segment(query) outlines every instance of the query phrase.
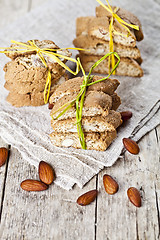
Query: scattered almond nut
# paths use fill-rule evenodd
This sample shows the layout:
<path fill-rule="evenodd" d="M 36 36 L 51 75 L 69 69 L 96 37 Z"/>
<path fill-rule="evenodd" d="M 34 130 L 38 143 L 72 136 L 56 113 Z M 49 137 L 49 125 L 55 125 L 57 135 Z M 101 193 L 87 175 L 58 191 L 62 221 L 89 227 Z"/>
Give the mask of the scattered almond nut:
<path fill-rule="evenodd" d="M 123 138 L 123 142 L 124 146 L 126 149 L 126 150 L 135 155 L 139 153 L 140 150 L 138 144 L 134 141 L 128 138 Z"/>
<path fill-rule="evenodd" d="M 136 188 L 132 187 L 130 187 L 127 191 L 127 193 L 128 197 L 132 204 L 136 206 L 137 207 L 141 207 L 141 197 L 139 192 Z"/>
<path fill-rule="evenodd" d="M 103 177 L 103 181 L 104 187 L 106 192 L 111 195 L 116 193 L 118 191 L 119 187 L 118 183 L 109 175 L 105 174 Z"/>
<path fill-rule="evenodd" d="M 96 190 L 92 190 L 88 192 L 87 192 L 79 197 L 77 200 L 77 203 L 82 206 L 88 205 L 89 204 L 94 201 L 98 193 L 98 191 Z"/>
<path fill-rule="evenodd" d="M 122 120 L 125 121 L 126 121 L 132 117 L 132 112 L 130 111 L 123 111 L 125 112 L 120 112 Z"/>
<path fill-rule="evenodd" d="M 39 177 L 41 181 L 48 185 L 49 185 L 55 180 L 55 176 L 54 171 L 52 167 L 52 166 L 47 163 L 43 161 L 42 160 L 39 164 Z"/>
<path fill-rule="evenodd" d="M 8 149 L 7 149 L 3 147 L 1 147 L 0 150 L 0 167 L 6 162 L 8 155 Z"/>
<path fill-rule="evenodd" d="M 27 179 L 28 180 L 24 180 L 21 184 L 22 185 L 20 185 L 23 190 L 28 191 L 42 191 L 48 189 L 48 185 L 46 185 L 46 184 L 42 182 L 37 180 Z"/>

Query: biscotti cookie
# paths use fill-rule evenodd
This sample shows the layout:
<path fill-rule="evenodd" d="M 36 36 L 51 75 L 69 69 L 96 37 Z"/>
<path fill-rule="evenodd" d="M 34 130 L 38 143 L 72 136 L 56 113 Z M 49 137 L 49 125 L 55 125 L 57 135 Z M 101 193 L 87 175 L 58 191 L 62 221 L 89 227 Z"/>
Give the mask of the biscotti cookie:
<path fill-rule="evenodd" d="M 100 132 L 111 131 L 115 131 L 116 128 L 122 124 L 121 116 L 120 113 L 110 110 L 108 115 L 104 117 L 101 116 L 85 117 L 82 118 L 83 131 L 86 132 Z M 65 120 L 60 120 L 54 121 L 56 120 L 51 120 L 51 125 L 53 129 L 53 131 L 58 132 L 66 133 L 67 132 L 77 132 L 76 120 L 77 119 L 73 117 L 73 118 Z"/>
<path fill-rule="evenodd" d="M 12 105 L 16 107 L 31 106 L 39 106 L 44 105 L 44 90 L 39 92 L 33 90 L 32 92 L 28 92 L 27 94 L 21 94 L 16 92 L 17 90 L 9 93 L 6 100 Z M 59 84 L 52 86 L 50 90 L 50 95 L 53 94 L 53 93 L 59 85 Z M 65 82 L 64 76 L 63 79 Z"/>
<path fill-rule="evenodd" d="M 139 26 L 139 31 L 135 30 L 134 31 L 135 37 L 136 35 L 136 40 L 139 41 L 143 40 L 143 33 L 141 24 L 139 20 L 134 14 L 130 12 L 125 9 L 123 9 L 119 7 L 112 6 L 112 8 L 115 12 L 116 7 L 117 8 L 116 13 L 120 18 L 126 22 Z M 111 13 L 104 8 L 100 5 L 101 6 L 96 7 L 96 16 L 99 17 L 106 17 L 110 18 L 112 17 Z"/>
<path fill-rule="evenodd" d="M 143 76 L 143 71 L 139 64 L 134 59 L 126 58 L 121 58 L 121 60 L 117 68 L 116 69 L 116 75 L 129 76 L 135 77 L 139 77 Z M 90 69 L 93 64 L 99 60 L 102 56 L 88 55 L 80 54 L 79 56 L 84 69 L 88 73 Z M 108 66 L 108 60 L 107 58 L 97 66 L 93 71 L 95 73 L 101 74 L 105 74 L 109 73 Z"/>
<path fill-rule="evenodd" d="M 41 40 L 43 41 L 38 40 L 34 40 L 35 45 L 41 49 L 51 49 L 56 50 L 53 52 L 68 56 L 71 56 L 71 52 L 70 54 L 68 50 L 61 50 L 53 41 L 49 40 Z M 33 55 L 37 55 L 37 52 L 35 51 L 20 52 L 16 51 L 19 47 L 24 47 L 22 46 L 17 44 L 13 44 L 10 46 L 15 48 L 16 49 L 11 52 L 5 53 L 7 57 L 11 58 L 13 60 L 17 58 L 18 57 L 27 57 Z M 50 63 L 51 64 L 55 61 L 47 56 L 45 56 L 45 60 L 47 61 L 47 65 L 48 67 Z M 29 41 L 28 41 L 24 44 L 30 45 Z M 42 65 L 42 63 L 41 61 L 37 61 L 40 62 L 38 63 Z M 65 61 L 67 60 L 61 59 Z M 32 41 L 31 39 L 30 41 Z M 38 59 L 37 57 L 36 59 Z M 16 48 L 17 46 L 17 49 Z"/>
<path fill-rule="evenodd" d="M 109 109 L 111 109 L 116 110 L 119 106 L 121 103 L 120 97 L 115 93 L 113 95 L 109 96 L 109 95 L 99 91 L 87 91 L 87 93 L 85 97 L 83 109 L 82 114 L 86 117 L 97 116 L 99 115 L 104 116 L 108 115 Z M 54 118 L 56 118 L 59 114 L 59 112 L 56 112 L 60 107 L 76 98 L 77 94 L 69 94 L 71 95 L 64 96 L 60 99 L 54 104 L 50 114 L 51 114 L 51 117 L 54 113 Z M 59 119 L 64 119 L 71 118 L 76 115 L 76 108 L 74 104 L 70 109 L 61 116 L 60 115 Z"/>
<path fill-rule="evenodd" d="M 83 35 L 87 35 L 103 40 L 108 41 L 110 40 L 109 31 L 109 18 L 103 17 L 98 17 L 100 18 L 95 17 L 89 18 L 91 17 L 81 17 L 77 19 L 77 27 L 79 35 L 76 36 Z M 128 34 L 128 33 L 126 29 L 121 26 L 116 20 L 114 23 L 114 27 L 115 31 L 116 31 L 123 35 L 120 35 L 114 34 L 113 39 L 114 42 L 125 46 L 135 47 L 136 45 L 136 38 L 133 30 L 131 28 L 131 32 L 129 36 L 127 37 L 124 36 Z M 86 29 L 84 31 L 80 32 L 80 31 L 84 29 Z M 82 26 L 84 24 L 86 25 L 84 25 L 82 29 Z"/>
<path fill-rule="evenodd" d="M 79 92 L 80 90 L 80 86 L 81 86 L 83 81 L 83 77 L 75 77 L 77 78 L 70 79 L 64 83 L 65 84 L 59 86 L 54 93 L 50 98 L 50 103 L 53 104 L 63 97 L 71 94 L 75 94 Z M 111 79 L 109 78 L 101 82 L 88 86 L 87 91 L 100 91 L 110 95 L 112 95 L 119 85 L 120 84 L 118 80 L 116 79 Z M 100 79 L 102 79 L 102 76 L 93 76 L 92 81 L 90 82 L 94 82 Z M 72 100 L 71 98 L 70 100 Z"/>
<path fill-rule="evenodd" d="M 142 68 L 140 66 L 142 62 L 140 51 L 136 45 L 136 41 L 141 41 L 143 38 L 142 26 L 139 20 L 135 15 L 124 9 L 117 7 L 113 7 L 108 4 L 108 11 L 105 7 L 101 2 L 98 2 L 104 6 L 99 5 L 96 9 L 96 16 L 78 17 L 76 21 L 76 38 L 72 41 L 76 48 L 81 48 L 86 49 L 79 52 L 83 68 L 88 72 L 92 65 L 102 57 L 110 52 L 115 52 L 119 55 L 120 59 L 120 63 L 116 70 L 116 75 L 130 76 L 135 77 L 141 77 L 143 74 Z M 97 73 L 106 74 L 110 73 L 114 67 L 118 57 L 114 57 L 106 59 L 106 60 L 95 68 L 93 72 Z"/>
<path fill-rule="evenodd" d="M 78 17 L 76 20 L 76 35 L 77 37 L 81 35 L 84 35 L 82 36 L 88 35 L 88 26 L 87 28 L 88 22 L 92 21 L 95 17 L 93 16 L 89 17 Z"/>
<path fill-rule="evenodd" d="M 118 93 L 115 93 L 109 96 L 113 97 L 112 98 L 112 108 L 110 109 L 117 110 L 121 103 L 121 99 L 120 98 L 117 94 Z"/>
<path fill-rule="evenodd" d="M 42 76 L 42 81 L 36 82 L 35 83 L 34 78 L 31 82 L 27 82 L 27 85 L 25 81 L 24 82 L 16 81 L 6 81 L 4 85 L 5 88 L 9 91 L 17 91 L 18 88 L 18 94 L 26 94 L 34 91 L 35 92 L 39 92 L 44 91 L 45 81 L 44 83 L 44 79 Z M 62 83 L 65 82 L 68 78 L 67 74 L 65 73 L 64 75 L 60 77 L 60 76 L 56 79 L 57 78 L 52 78 L 51 85 L 51 87 L 58 86 Z M 47 78 L 47 75 L 46 76 Z"/>
<path fill-rule="evenodd" d="M 62 147 L 71 147 L 87 149 L 104 150 L 107 148 L 116 136 L 116 130 L 122 123 L 121 114 L 115 111 L 121 103 L 120 97 L 115 93 L 115 91 L 119 85 L 119 81 L 115 79 L 111 79 L 107 77 L 97 76 L 92 75 L 92 67 L 88 76 L 78 77 L 71 79 L 67 81 L 62 85 L 60 85 L 50 98 L 49 102 L 52 104 L 52 109 L 50 114 L 52 118 L 51 122 L 51 126 L 53 130 L 53 134 L 50 134 L 51 142 L 57 146 Z"/>
<path fill-rule="evenodd" d="M 29 58 L 23 57 L 19 57 L 14 60 L 9 62 L 5 65 L 3 70 L 5 71 L 5 80 L 11 82 L 16 81 L 29 83 L 34 81 L 35 83 L 39 84 L 40 82 L 44 84 L 45 84 L 48 72 L 47 68 L 43 65 L 39 65 L 38 63 L 33 64 L 32 60 L 33 60 L 31 56 L 27 57 Z M 56 79 L 64 74 L 65 70 L 59 65 L 56 62 L 53 69 L 51 69 L 52 80 L 54 78 Z M 38 60 L 37 56 L 36 59 Z"/>
<path fill-rule="evenodd" d="M 116 137 L 117 136 L 116 131 L 100 133 L 99 132 L 93 133 L 84 133 L 86 144 L 87 149 L 90 150 L 105 151 Z M 52 142 L 55 146 L 62 147 L 68 147 L 81 148 L 81 143 L 80 145 L 78 134 L 76 133 L 62 133 L 54 132 L 50 134 L 51 143 Z"/>
<path fill-rule="evenodd" d="M 106 41 L 92 37 L 88 35 L 81 35 L 74 39 L 73 42 L 74 46 L 80 48 L 86 49 L 86 52 L 84 49 L 83 54 L 90 55 L 98 55 L 100 56 L 105 55 L 110 51 L 109 46 L 109 41 Z M 137 59 L 141 58 L 140 50 L 135 46 L 136 47 L 130 47 L 115 43 L 114 46 L 114 51 L 121 57 L 127 57 L 135 59 Z"/>
<path fill-rule="evenodd" d="M 57 87 L 67 79 L 67 75 L 65 73 L 65 69 L 59 64 L 55 58 L 55 55 L 47 55 L 52 53 L 48 50 L 55 50 L 52 52 L 59 54 L 57 57 L 63 64 L 67 61 L 64 57 L 70 57 L 71 55 L 68 50 L 60 49 L 54 42 L 47 40 L 42 41 L 36 40 L 32 40 L 23 44 L 30 45 L 35 45 L 37 47 L 46 51 L 44 54 L 44 52 L 39 55 L 36 50 L 30 51 L 25 50 L 25 45 L 23 52 L 19 51 L 19 47 L 23 48 L 21 43 L 17 44 L 11 44 L 12 50 L 5 54 L 13 60 L 9 62 L 4 66 L 6 84 L 5 82 L 5 88 L 10 91 L 9 95 L 7 99 L 11 104 L 18 107 L 23 106 L 36 106 L 45 104 L 48 100 L 46 96 L 49 86 L 51 87 L 50 95 L 54 92 Z"/>
<path fill-rule="evenodd" d="M 94 91 L 89 91 L 91 92 L 87 92 L 85 98 L 82 112 L 83 116 L 87 116 L 104 115 L 108 115 L 108 110 L 112 108 L 112 97 L 102 92 Z M 54 117 L 55 119 L 59 114 L 61 112 L 57 112 L 58 109 L 65 104 L 71 101 L 77 97 L 77 93 L 75 93 L 65 96 L 64 96 L 55 103 L 51 112 L 51 117 L 55 112 Z M 76 116 L 76 106 L 74 105 L 69 109 L 58 119 L 64 119 L 71 118 L 74 116 Z"/>

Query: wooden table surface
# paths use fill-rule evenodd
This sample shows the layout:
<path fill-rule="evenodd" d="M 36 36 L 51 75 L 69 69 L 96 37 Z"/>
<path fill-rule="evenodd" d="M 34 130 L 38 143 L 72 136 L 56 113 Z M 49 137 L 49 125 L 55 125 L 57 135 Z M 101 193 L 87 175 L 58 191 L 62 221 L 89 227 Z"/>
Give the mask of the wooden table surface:
<path fill-rule="evenodd" d="M 5 240 L 19 240 L 23 239 L 28 240 L 126 240 L 146 240 L 160 239 L 160 148 L 160 126 L 153 130 L 139 141 L 139 145 L 141 150 L 138 156 L 134 156 L 128 153 L 119 158 L 115 165 L 110 168 L 105 169 L 91 180 L 82 190 L 76 186 L 69 192 L 62 189 L 53 184 L 47 191 L 37 193 L 35 192 L 25 192 L 20 187 L 21 181 L 27 178 L 38 179 L 37 169 L 25 162 L 17 150 L 0 139 L 0 147 L 4 146 L 10 148 L 10 155 L 6 164 L 0 168 L 0 199 L 1 203 L 0 216 L 0 239 Z M 38 5 L 42 4 L 45 0 L 0 0 L 0 27 L 2 28 Z M 112 196 L 107 194 L 104 190 L 103 183 L 103 175 L 106 173 L 114 177 L 118 182 L 120 187 L 118 193 Z M 82 207 L 76 204 L 77 197 L 87 191 L 98 188 L 99 194 L 95 202 L 85 207 Z M 137 208 L 129 202 L 126 194 L 127 189 L 132 186 L 137 187 L 140 191 L 142 198 L 142 208 Z"/>

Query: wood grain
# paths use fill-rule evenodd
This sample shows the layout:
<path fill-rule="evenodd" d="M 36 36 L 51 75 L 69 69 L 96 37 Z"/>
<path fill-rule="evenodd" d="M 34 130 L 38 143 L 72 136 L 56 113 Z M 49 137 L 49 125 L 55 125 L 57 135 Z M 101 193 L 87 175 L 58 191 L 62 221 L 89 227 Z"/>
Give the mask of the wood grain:
<path fill-rule="evenodd" d="M 95 178 L 82 190 L 75 186 L 74 191 L 68 192 L 52 184 L 48 190 L 43 192 L 25 192 L 20 187 L 20 182 L 27 178 L 38 179 L 38 171 L 34 167 L 23 161 L 19 153 L 16 149 L 12 149 L 8 169 L 5 192 L 4 203 L 1 221 L 0 235 L 2 239 L 28 239 L 26 240 L 39 239 L 85 239 L 86 235 L 88 239 L 94 239 L 95 206 L 96 202 L 94 202 L 86 207 L 82 207 L 77 204 L 76 201 L 79 195 L 85 192 L 96 188 L 95 183 Z"/>
<path fill-rule="evenodd" d="M 9 156 L 6 162 L 3 166 L 0 167 L 0 223 L 1 221 L 1 215 L 3 208 L 4 197 L 5 191 L 5 184 L 7 175 L 8 163 Z M 8 144 L 4 143 L 4 142 L 0 137 L 0 147 L 4 147 L 8 148 Z"/>
<path fill-rule="evenodd" d="M 73 191 L 68 192 L 60 188 L 53 184 L 46 192 L 32 193 L 23 191 L 20 187 L 20 182 L 27 178 L 31 178 L 38 179 L 37 169 L 25 162 L 17 150 L 11 147 L 11 154 L 8 163 L 0 168 L 0 194 L 1 208 L 0 239 L 7 240 L 19 240 L 23 239 L 28 240 L 73 240 L 71 239 L 80 240 L 145 240 L 160 239 L 160 179 L 159 175 L 160 169 L 160 125 L 144 137 L 139 144 L 141 150 L 139 156 L 134 156 L 128 153 L 126 153 L 117 161 L 115 165 L 102 171 L 99 175 L 94 177 L 82 190 L 76 186 Z M 0 28 L 4 27 L 8 24 L 37 6 L 46 1 L 43 0 L 19 0 L 15 1 L 9 0 L 0 0 Z M 120 187 L 118 193 L 112 196 L 107 195 L 103 186 L 103 174 L 109 174 L 116 179 Z M 100 191 L 96 200 L 90 205 L 83 207 L 76 204 L 77 197 L 86 192 L 95 188 Z M 139 210 L 129 202 L 127 196 L 126 191 L 130 186 L 135 186 L 140 190 L 142 197 L 142 206 Z M 0 139 L 0 146 L 8 146 L 8 145 Z"/>
<path fill-rule="evenodd" d="M 160 127 L 158 127 L 143 138 L 139 143 L 141 150 L 139 156 L 134 156 L 128 153 L 121 159 L 120 158 L 113 167 L 106 169 L 99 174 L 97 188 L 96 185 L 96 177 L 91 180 L 83 190 L 75 187 L 73 191 L 67 192 L 53 184 L 47 192 L 33 193 L 29 193 L 20 189 L 20 182 L 27 178 L 38 179 L 37 169 L 23 161 L 18 151 L 14 147 L 11 151 L 6 182 L 0 231 L 0 235 L 2 239 L 59 239 L 136 239 L 159 239 L 159 210 L 160 188 L 159 169 L 160 165 L 159 160 L 159 139 Z M 100 191 L 97 200 L 90 205 L 83 207 L 76 204 L 77 197 L 87 191 L 96 188 Z M 117 194 L 110 196 L 105 192 L 103 185 L 103 176 L 106 172 L 115 178 L 119 184 L 120 188 Z M 126 191 L 131 186 L 135 186 L 140 190 L 142 197 L 142 206 L 139 210 L 128 201 Z"/>
<path fill-rule="evenodd" d="M 160 167 L 159 155 L 160 144 L 158 138 L 160 131 L 160 125 L 157 129 L 157 136 L 155 130 L 152 131 L 144 137 L 142 139 L 139 144 L 141 150 L 138 156 L 131 155 L 130 153 L 126 152 L 123 158 L 116 162 L 114 166 L 105 170 L 98 175 L 98 186 L 101 196 L 98 197 L 97 220 L 97 240 L 106 239 L 110 240 L 115 239 L 159 239 L 159 211 L 160 201 L 159 203 L 160 195 L 160 175 L 159 177 Z M 112 196 L 108 195 L 105 191 L 102 183 L 104 174 L 108 174 L 112 176 L 116 179 L 120 186 L 118 193 Z M 132 186 L 140 190 L 142 198 L 142 207 L 138 209 L 130 203 L 127 197 L 127 189 Z"/>

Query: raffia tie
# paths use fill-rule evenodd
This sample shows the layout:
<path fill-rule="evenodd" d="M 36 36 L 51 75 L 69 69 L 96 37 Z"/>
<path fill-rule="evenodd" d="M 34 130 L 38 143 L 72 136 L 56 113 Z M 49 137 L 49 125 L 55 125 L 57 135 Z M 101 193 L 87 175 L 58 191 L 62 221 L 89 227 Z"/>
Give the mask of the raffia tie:
<path fill-rule="evenodd" d="M 96 0 L 99 4 L 109 12 L 110 12 L 112 16 L 110 21 L 109 28 L 109 46 L 110 52 L 114 52 L 113 35 L 114 34 L 123 36 L 128 37 L 131 33 L 129 27 L 135 29 L 135 30 L 139 30 L 139 26 L 131 24 L 130 24 L 121 19 L 116 13 L 118 9 L 119 8 L 116 8 L 113 10 L 108 0 L 106 0 L 108 6 L 107 6 L 100 1 L 101 0 Z M 114 30 L 114 26 L 113 26 L 115 18 L 118 21 L 121 26 L 127 30 L 128 34 L 123 34 Z M 114 55 L 113 55 L 109 57 L 109 73 L 111 70 L 111 65 L 113 70 L 114 67 L 115 65 L 115 59 Z M 115 74 L 115 71 L 112 73 Z"/>

